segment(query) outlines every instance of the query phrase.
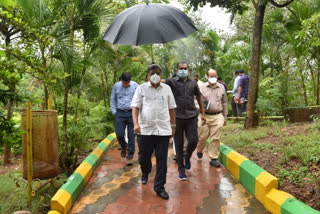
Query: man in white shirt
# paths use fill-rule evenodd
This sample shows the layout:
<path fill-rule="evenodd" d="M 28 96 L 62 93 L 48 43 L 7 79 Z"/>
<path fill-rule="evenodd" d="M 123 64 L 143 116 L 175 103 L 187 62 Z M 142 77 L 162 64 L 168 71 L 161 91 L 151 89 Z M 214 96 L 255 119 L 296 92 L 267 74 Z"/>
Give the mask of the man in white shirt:
<path fill-rule="evenodd" d="M 233 75 L 235 79 L 234 80 L 234 85 L 233 90 L 229 91 L 226 92 L 228 93 L 232 93 L 233 95 L 231 102 L 232 112 L 232 113 L 234 117 L 238 117 L 239 115 L 239 113 L 237 111 L 237 105 L 238 105 L 235 101 L 234 99 L 236 98 L 237 100 L 239 97 L 239 91 L 238 93 L 239 85 L 239 81 L 241 77 L 238 70 L 237 70 L 233 72 Z"/>
<path fill-rule="evenodd" d="M 131 105 L 133 110 L 132 110 L 134 126 L 134 131 L 137 135 L 137 139 L 139 150 L 138 155 L 142 173 L 141 182 L 145 185 L 148 181 L 148 176 L 152 169 L 151 155 L 155 150 L 156 162 L 156 174 L 154 184 L 154 190 L 162 199 L 168 199 L 169 195 L 165 190 L 164 186 L 166 182 L 168 149 L 170 136 L 174 135 L 176 126 L 175 119 L 175 111 L 176 105 L 173 94 L 169 86 L 160 82 L 161 78 L 161 68 L 155 64 L 151 64 L 148 69 L 149 81 L 140 85 L 135 92 Z"/>

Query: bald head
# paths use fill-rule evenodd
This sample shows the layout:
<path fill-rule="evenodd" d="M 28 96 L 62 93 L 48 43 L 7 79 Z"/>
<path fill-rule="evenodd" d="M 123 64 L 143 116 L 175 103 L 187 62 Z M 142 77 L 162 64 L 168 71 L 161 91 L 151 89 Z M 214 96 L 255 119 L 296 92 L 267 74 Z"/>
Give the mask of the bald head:
<path fill-rule="evenodd" d="M 217 71 L 213 69 L 209 69 L 207 73 L 207 77 L 208 79 L 212 77 L 217 77 L 218 75 L 217 76 Z"/>

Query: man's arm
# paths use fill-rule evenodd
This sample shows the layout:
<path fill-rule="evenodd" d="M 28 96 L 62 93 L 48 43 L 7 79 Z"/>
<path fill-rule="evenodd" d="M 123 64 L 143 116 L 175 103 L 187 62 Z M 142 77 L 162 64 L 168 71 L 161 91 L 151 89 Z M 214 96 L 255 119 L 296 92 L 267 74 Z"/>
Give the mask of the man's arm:
<path fill-rule="evenodd" d="M 228 105 L 227 95 L 228 94 L 224 93 L 222 99 L 223 117 L 224 115 L 224 125 L 228 124 L 227 123 L 227 119 Z"/>
<path fill-rule="evenodd" d="M 233 94 L 237 92 L 239 87 L 239 82 L 240 78 L 237 77 L 234 82 L 234 85 L 233 90 L 228 92 L 228 93 L 232 93 Z"/>
<path fill-rule="evenodd" d="M 239 93 L 239 98 L 241 98 L 242 86 L 239 86 L 239 91 L 238 89 Z"/>
<path fill-rule="evenodd" d="M 137 134 L 141 134 L 141 131 L 138 120 L 139 112 L 139 108 L 135 107 L 132 107 L 132 112 L 134 127 L 134 133 Z"/>
<path fill-rule="evenodd" d="M 203 96 L 201 95 L 197 96 L 196 97 L 196 98 L 198 102 L 200 109 L 202 116 L 201 114 L 202 123 L 204 124 L 206 122 L 205 111 L 203 99 Z"/>
<path fill-rule="evenodd" d="M 172 136 L 176 135 L 175 134 L 176 126 L 176 118 L 175 109 L 169 109 L 170 120 L 172 131 Z"/>
<path fill-rule="evenodd" d="M 115 86 L 117 85 L 114 85 L 112 90 L 110 102 L 111 110 L 113 115 L 115 115 L 117 110 L 117 99 L 116 92 L 116 88 Z"/>

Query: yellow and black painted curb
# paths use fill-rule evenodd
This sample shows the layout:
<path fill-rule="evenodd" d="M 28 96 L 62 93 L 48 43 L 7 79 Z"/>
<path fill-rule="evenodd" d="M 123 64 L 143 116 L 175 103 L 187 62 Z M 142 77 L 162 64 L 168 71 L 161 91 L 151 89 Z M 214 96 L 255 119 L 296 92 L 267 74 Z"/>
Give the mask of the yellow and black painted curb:
<path fill-rule="evenodd" d="M 229 147 L 221 143 L 220 146 L 220 153 L 219 160 L 232 174 L 235 178 L 239 180 L 242 185 L 254 196 L 263 204 L 266 209 L 272 213 L 277 214 L 319 214 L 320 212 L 314 209 L 300 201 L 296 199 L 291 195 L 283 191 L 278 190 L 278 179 L 269 173 L 268 172 Z"/>
<path fill-rule="evenodd" d="M 98 145 L 85 159 L 68 179 L 66 183 L 62 185 L 56 193 L 51 200 L 51 211 L 47 212 L 50 214 L 67 214 L 92 175 L 98 164 L 110 146 L 117 142 L 116 136 L 115 132 L 109 135 L 101 142 Z"/>

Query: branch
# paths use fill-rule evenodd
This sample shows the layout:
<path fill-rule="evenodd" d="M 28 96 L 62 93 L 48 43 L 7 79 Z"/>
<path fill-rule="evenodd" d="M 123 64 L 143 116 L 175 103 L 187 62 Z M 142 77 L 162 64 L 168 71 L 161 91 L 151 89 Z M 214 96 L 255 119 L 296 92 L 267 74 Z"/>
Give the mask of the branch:
<path fill-rule="evenodd" d="M 257 2 L 256 4 L 255 0 L 251 0 L 253 5 L 254 5 L 255 8 L 257 8 Z"/>
<path fill-rule="evenodd" d="M 291 0 L 283 4 L 279 4 L 277 3 L 273 0 L 269 0 L 275 7 L 282 8 L 287 6 L 293 2 L 295 0 Z"/>
<path fill-rule="evenodd" d="M 22 36 L 18 36 L 11 39 L 11 41 L 12 41 L 19 38 L 23 37 L 25 36 L 20 35 Z"/>
<path fill-rule="evenodd" d="M 294 16 L 297 20 L 297 21 L 301 22 L 299 20 L 299 18 L 295 12 L 296 11 L 294 11 L 289 7 L 286 8 L 294 15 Z"/>

